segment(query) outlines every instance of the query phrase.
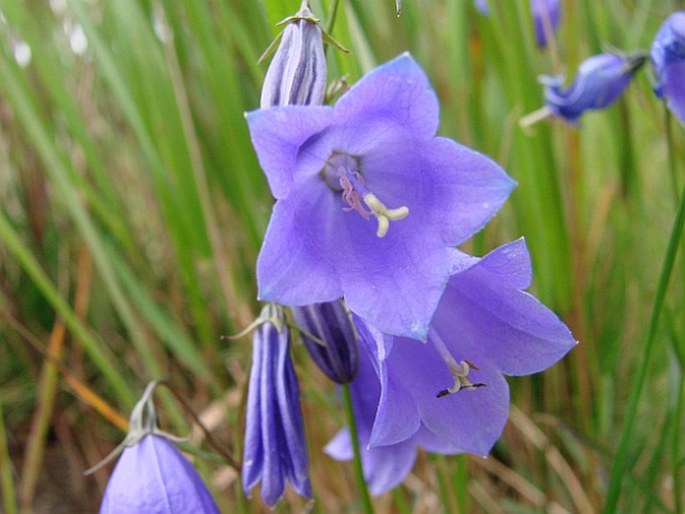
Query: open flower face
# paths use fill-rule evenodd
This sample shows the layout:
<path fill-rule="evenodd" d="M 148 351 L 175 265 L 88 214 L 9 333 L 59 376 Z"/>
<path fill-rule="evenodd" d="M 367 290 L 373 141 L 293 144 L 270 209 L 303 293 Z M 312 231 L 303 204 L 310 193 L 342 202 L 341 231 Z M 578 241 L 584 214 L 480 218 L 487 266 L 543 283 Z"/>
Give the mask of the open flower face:
<path fill-rule="evenodd" d="M 451 140 L 435 136 L 438 124 L 438 103 L 425 75 L 409 55 L 403 55 L 366 75 L 333 106 L 290 106 L 259 110 L 247 115 L 253 144 L 272 191 L 277 200 L 258 261 L 257 270 L 260 299 L 290 305 L 304 305 L 344 298 L 350 309 L 385 332 L 423 339 L 457 257 L 452 248 L 483 227 L 505 200 L 515 184 L 494 161 Z"/>
<path fill-rule="evenodd" d="M 465 268 L 452 276 L 433 320 L 427 342 L 380 335 L 370 326 L 361 326 L 360 372 L 351 386 L 363 452 L 362 461 L 366 478 L 372 491 L 378 494 L 399 484 L 411 469 L 418 448 L 440 454 L 470 453 L 486 455 L 502 433 L 509 411 L 509 389 L 503 375 L 526 375 L 544 370 L 562 358 L 576 343 L 565 324 L 552 312 L 522 289 L 530 286 L 531 274 L 530 260 L 525 244 L 520 240 L 500 247 L 481 259 L 472 258 Z M 348 459 L 352 453 L 348 433 L 342 430 L 325 449 L 335 458 Z"/>

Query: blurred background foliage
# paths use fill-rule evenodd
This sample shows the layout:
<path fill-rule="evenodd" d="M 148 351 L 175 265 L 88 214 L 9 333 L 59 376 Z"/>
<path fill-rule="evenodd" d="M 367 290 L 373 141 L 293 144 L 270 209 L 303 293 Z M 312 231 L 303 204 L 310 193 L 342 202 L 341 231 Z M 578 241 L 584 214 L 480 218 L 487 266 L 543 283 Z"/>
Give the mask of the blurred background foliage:
<path fill-rule="evenodd" d="M 239 461 L 245 385 L 250 356 L 249 338 L 223 340 L 248 325 L 256 313 L 254 264 L 273 203 L 249 140 L 243 113 L 256 108 L 265 68 L 257 59 L 279 30 L 274 24 L 298 10 L 299 0 L 0 0 L 0 488 L 4 512 L 90 512 L 97 508 L 109 471 L 83 478 L 82 471 L 99 461 L 122 439 L 129 410 L 149 379 L 165 379 L 189 402 L 224 450 Z M 586 114 L 577 129 L 552 119 L 522 130 L 517 120 L 543 104 L 539 74 L 574 73 L 580 61 L 605 49 L 645 50 L 665 17 L 685 4 L 672 0 L 565 0 L 557 42 L 544 51 L 536 48 L 527 0 L 490 0 L 491 16 L 480 16 L 469 0 L 405 0 L 399 19 L 392 0 L 341 0 L 332 34 L 351 54 L 328 48 L 329 82 L 342 79 L 349 85 L 374 66 L 408 50 L 426 70 L 441 100 L 441 133 L 496 158 L 519 183 L 502 213 L 465 248 L 480 255 L 507 241 L 524 236 L 533 256 L 535 275 L 533 291 L 568 322 L 581 343 L 563 362 L 540 376 L 510 379 L 514 407 L 506 432 L 490 458 L 420 456 L 415 470 L 401 488 L 376 499 L 377 512 L 600 512 L 613 480 L 621 476 L 617 509 L 623 512 L 683 512 L 685 318 L 684 314 L 685 254 L 679 253 L 652 344 L 646 345 L 650 316 L 685 174 L 685 133 L 651 92 L 652 74 L 646 66 L 619 103 L 605 111 Z M 356 512 L 359 506 L 350 467 L 326 457 L 320 449 L 343 423 L 335 390 L 310 363 L 302 348 L 296 348 L 316 499 L 312 512 Z M 191 418 L 171 395 L 159 394 L 164 426 L 181 435 L 193 430 L 196 461 L 224 512 L 268 512 L 258 501 L 243 498 L 237 474 L 193 427 Z M 646 369 L 629 445 L 617 445 L 640 368 Z M 333 0 L 312 0 L 311 8 L 327 27 L 333 10 Z M 276 512 L 302 511 L 304 502 L 289 495 Z"/>

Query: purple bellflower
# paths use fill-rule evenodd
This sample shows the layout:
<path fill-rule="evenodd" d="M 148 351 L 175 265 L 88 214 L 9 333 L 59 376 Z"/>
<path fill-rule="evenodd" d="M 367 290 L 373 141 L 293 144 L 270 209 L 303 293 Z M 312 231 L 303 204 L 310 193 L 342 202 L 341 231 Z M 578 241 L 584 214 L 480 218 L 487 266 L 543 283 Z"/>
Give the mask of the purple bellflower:
<path fill-rule="evenodd" d="M 509 406 L 509 390 L 503 375 L 527 375 L 544 370 L 562 358 L 576 343 L 566 325 L 552 312 L 525 291 L 531 280 L 530 258 L 524 242 L 519 240 L 500 247 L 481 259 L 473 257 L 464 258 L 462 266 L 451 278 L 432 322 L 427 342 L 382 335 L 369 326 L 360 327 L 361 342 L 359 374 L 351 386 L 362 451 L 362 464 L 371 492 L 379 494 L 399 484 L 413 467 L 418 447 L 439 454 L 471 453 L 486 456 L 501 434 L 507 419 Z M 326 452 L 338 459 L 350 459 L 352 454 L 348 431 L 344 428 L 326 447 Z"/>
<path fill-rule="evenodd" d="M 651 47 L 651 61 L 657 76 L 657 83 L 655 87 L 655 92 L 659 98 L 666 100 L 668 107 L 682 124 L 685 124 L 685 11 L 679 11 L 672 14 L 668 17 L 659 30 Z"/>
<path fill-rule="evenodd" d="M 538 47 L 542 48 L 546 47 L 555 34 L 559 25 L 561 16 L 561 0 L 531 0 L 531 9 L 536 38 L 536 42 Z"/>
<path fill-rule="evenodd" d="M 560 117 L 571 124 L 575 124 L 583 113 L 588 110 L 606 108 L 617 100 L 623 93 L 628 86 L 635 73 L 645 62 L 646 56 L 641 53 L 622 55 L 610 53 L 606 53 L 590 57 L 581 63 L 576 77 L 572 84 L 566 89 L 563 85 L 565 78 L 561 76 L 544 76 L 539 79 L 545 87 L 545 98 L 546 106 L 523 119 L 521 123 L 527 125 L 550 115 Z"/>
<path fill-rule="evenodd" d="M 484 226 L 509 195 L 514 183 L 494 161 L 449 139 L 435 136 L 438 124 L 438 102 L 425 74 L 407 53 L 367 74 L 332 106 L 286 106 L 259 110 L 247 114 L 252 141 L 276 202 L 257 264 L 259 299 L 295 306 L 333 301 L 343 297 L 350 310 L 387 333 L 425 339 L 429 323 L 446 284 L 455 258 L 451 247 L 462 242 Z"/>
<path fill-rule="evenodd" d="M 220 513 L 205 485 L 191 464 L 167 438 L 159 435 L 150 434 L 145 436 L 136 445 L 125 448 L 110 478 L 99 512 L 103 514 L 161 514 Z"/>
<path fill-rule="evenodd" d="M 171 442 L 180 440 L 158 429 L 152 394 L 157 383 L 152 381 L 148 386 L 142 398 L 134 408 L 129 423 L 130 431 L 124 441 L 102 462 L 87 472 L 95 471 L 108 462 L 123 450 L 110 478 L 99 510 L 100 514 L 185 514 L 189 513 L 218 514 L 219 510 L 203 482 L 191 464 Z"/>
<path fill-rule="evenodd" d="M 489 16 L 490 12 L 489 9 L 488 0 L 474 0 L 474 6 L 482 15 Z"/>
<path fill-rule="evenodd" d="M 291 308 L 295 323 L 298 327 L 303 341 L 312 358 L 319 368 L 333 381 L 340 384 L 351 382 L 355 377 L 358 369 L 359 361 L 359 336 L 355 325 L 354 316 L 346 307 L 342 301 L 336 301 Z"/>
<path fill-rule="evenodd" d="M 261 497 L 266 504 L 273 507 L 284 493 L 286 479 L 296 492 L 308 498 L 312 497 L 308 468 L 308 461 L 303 422 L 299 401 L 299 388 L 289 351 L 289 333 L 280 307 L 273 305 L 265 305 L 253 337 L 253 359 L 248 391 L 242 478 L 244 491 L 249 495 L 250 490 L 261 481 Z"/>
<path fill-rule="evenodd" d="M 537 45 L 542 48 L 546 47 L 549 41 L 555 34 L 559 24 L 561 16 L 561 0 L 530 0 L 530 5 Z M 490 15 L 488 0 L 474 0 L 474 6 L 480 13 L 486 16 Z"/>

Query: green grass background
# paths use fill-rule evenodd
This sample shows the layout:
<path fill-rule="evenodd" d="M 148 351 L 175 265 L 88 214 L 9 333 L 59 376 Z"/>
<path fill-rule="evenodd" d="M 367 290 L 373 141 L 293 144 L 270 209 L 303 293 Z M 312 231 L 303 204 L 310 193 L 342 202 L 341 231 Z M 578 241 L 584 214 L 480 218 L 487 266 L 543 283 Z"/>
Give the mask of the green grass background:
<path fill-rule="evenodd" d="M 299 9 L 298 0 L 62 0 L 42 1 L 0 0 L 0 512 L 86 512 L 96 510 L 111 467 L 86 478 L 80 475 L 122 440 L 121 422 L 150 379 L 167 379 L 209 427 L 218 446 L 239 461 L 250 339 L 222 340 L 219 336 L 240 331 L 256 316 L 254 264 L 273 203 L 251 146 L 243 113 L 257 107 L 265 66 L 256 61 L 278 31 L 274 24 Z M 396 18 L 393 0 L 341 0 L 332 34 L 351 54 L 328 49 L 329 82 L 344 77 L 350 84 L 374 66 L 409 50 L 429 75 L 441 102 L 441 133 L 495 158 L 519 184 L 499 216 L 465 248 L 480 255 L 507 241 L 524 236 L 532 253 L 535 277 L 532 291 L 566 320 L 581 343 L 561 364 L 539 376 L 511 379 L 513 410 L 507 429 L 490 458 L 421 456 L 403 486 L 374 500 L 377 512 L 683 512 L 685 315 L 685 259 L 676 217 L 685 180 L 685 132 L 653 94 L 650 66 L 641 71 L 621 101 L 604 111 L 586 114 L 577 129 L 552 119 L 522 130 L 517 120 L 542 105 L 541 74 L 574 73 L 580 61 L 607 48 L 647 50 L 663 19 L 685 3 L 672 0 L 564 0 L 562 24 L 555 45 L 543 51 L 536 48 L 527 0 L 491 0 L 491 16 L 478 15 L 470 0 L 404 0 L 402 17 Z M 360 507 L 350 464 L 332 461 L 320 450 L 344 420 L 336 391 L 311 364 L 302 347 L 296 349 L 315 492 L 314 512 L 356 513 Z M 224 512 L 268 512 L 257 499 L 244 499 L 237 475 L 202 434 L 195 434 L 195 461 Z M 191 430 L 191 418 L 170 394 L 158 395 L 165 428 L 181 435 Z M 331 20 L 332 0 L 313 0 L 310 7 L 326 26 Z M 275 512 L 299 512 L 307 505 L 289 494 Z"/>

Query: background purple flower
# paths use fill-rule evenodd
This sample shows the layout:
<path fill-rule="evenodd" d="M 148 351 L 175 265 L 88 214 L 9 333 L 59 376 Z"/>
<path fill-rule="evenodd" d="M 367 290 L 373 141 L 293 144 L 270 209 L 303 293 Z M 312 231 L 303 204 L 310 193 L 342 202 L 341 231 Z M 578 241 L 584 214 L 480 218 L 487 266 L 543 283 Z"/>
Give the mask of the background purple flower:
<path fill-rule="evenodd" d="M 590 57 L 581 63 L 574 81 L 569 87 L 565 88 L 563 84 L 565 80 L 563 76 L 544 76 L 540 78 L 545 87 L 545 98 L 546 104 L 553 114 L 562 118 L 571 123 L 575 123 L 586 110 L 606 108 L 617 100 L 623 93 L 629 84 L 634 74 L 645 61 L 645 56 L 641 54 L 625 55 L 606 53 Z"/>
<path fill-rule="evenodd" d="M 561 0 L 531 0 L 530 2 L 537 45 L 542 48 L 546 47 L 552 37 L 553 38 L 559 25 L 561 17 Z"/>
<path fill-rule="evenodd" d="M 259 298 L 288 305 L 303 305 L 343 298 L 352 311 L 387 332 L 425 339 L 429 322 L 445 286 L 454 256 L 451 247 L 467 239 L 494 215 L 515 185 L 498 165 L 486 157 L 445 138 L 435 137 L 438 121 L 438 103 L 424 73 L 409 55 L 404 55 L 368 73 L 333 106 L 288 106 L 256 111 L 247 115 L 253 144 L 272 191 L 277 200 L 257 264 Z"/>
<path fill-rule="evenodd" d="M 651 60 L 657 76 L 657 83 L 655 87 L 655 93 L 661 98 L 666 100 L 669 108 L 681 123 L 685 124 L 685 12 L 675 12 L 667 18 L 660 28 L 651 47 Z"/>
<path fill-rule="evenodd" d="M 530 0 L 530 4 L 537 45 L 542 48 L 546 47 L 550 38 L 554 36 L 559 24 L 561 16 L 561 4 L 560 0 Z M 474 7 L 482 14 L 488 17 L 490 13 L 488 0 L 474 0 Z"/>
<path fill-rule="evenodd" d="M 436 453 L 451 454 L 465 452 L 486 456 L 501 433 L 508 415 L 509 397 L 508 386 L 502 375 L 524 375 L 542 371 L 556 362 L 572 348 L 575 341 L 565 324 L 552 312 L 523 290 L 529 287 L 531 278 L 530 260 L 524 242 L 520 240 L 501 247 L 479 260 L 465 258 L 463 269 L 452 276 L 433 321 L 427 344 L 410 339 L 384 336 L 367 326 L 364 332 L 359 375 L 352 385 L 361 442 L 365 448 L 362 458 L 366 477 L 373 493 L 377 494 L 397 485 L 412 468 L 417 447 Z M 327 447 L 326 452 L 337 458 L 350 458 L 349 436 L 343 430 Z M 445 392 L 449 388 L 457 389 L 451 394 Z"/>
<path fill-rule="evenodd" d="M 148 434 L 134 445 L 125 448 L 109 480 L 100 509 L 100 514 L 151 514 L 220 513 L 205 485 L 191 464 L 172 443 L 163 436 Z"/>

